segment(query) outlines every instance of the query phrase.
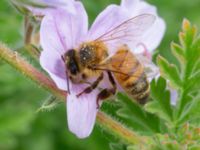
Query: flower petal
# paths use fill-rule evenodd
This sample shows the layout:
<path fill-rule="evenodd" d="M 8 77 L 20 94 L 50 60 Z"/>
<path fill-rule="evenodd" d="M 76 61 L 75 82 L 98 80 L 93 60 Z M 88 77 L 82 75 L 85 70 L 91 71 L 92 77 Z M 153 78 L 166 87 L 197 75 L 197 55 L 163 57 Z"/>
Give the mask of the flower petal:
<path fill-rule="evenodd" d="M 151 52 L 152 51 L 156 49 L 160 43 L 164 35 L 166 27 L 165 22 L 164 23 L 163 19 L 159 18 L 157 18 L 156 22 L 154 24 L 143 36 L 141 40 L 144 45 L 145 45 L 147 50 Z"/>
<path fill-rule="evenodd" d="M 36 0 L 33 2 L 31 3 L 35 3 L 39 5 L 44 6 L 42 5 L 46 6 L 45 8 L 41 8 L 29 5 L 24 4 L 25 7 L 35 15 L 39 16 L 43 16 L 48 14 L 51 11 L 53 11 L 57 9 L 62 9 L 67 10 L 72 13 L 76 13 L 76 10 L 74 6 L 74 0 L 56 0 L 58 1 L 52 0 Z"/>
<path fill-rule="evenodd" d="M 136 7 L 139 1 L 140 0 L 121 0 L 121 6 L 125 8 L 126 9 L 134 11 L 138 8 Z"/>
<path fill-rule="evenodd" d="M 53 53 L 62 55 L 65 51 L 64 45 L 62 45 L 61 38 L 59 34 L 55 25 L 54 15 L 50 15 L 50 14 L 46 16 L 45 16 L 42 21 L 40 29 L 40 42 L 42 47 L 44 51 L 48 51 L 49 53 Z"/>
<path fill-rule="evenodd" d="M 76 14 L 71 14 L 70 12 L 61 10 L 52 12 L 43 18 L 40 31 L 41 40 L 41 44 L 44 50 L 47 50 L 52 52 L 56 50 L 56 51 L 61 53 L 62 54 L 68 50 L 75 47 L 74 46 L 80 41 L 80 39 L 86 35 L 88 27 L 88 20 L 87 15 L 83 6 L 80 2 L 76 2 L 75 6 L 76 8 Z"/>
<path fill-rule="evenodd" d="M 40 63 L 43 69 L 45 69 L 49 74 L 55 83 L 56 83 L 57 87 L 63 90 L 67 90 L 67 84 L 65 70 L 65 66 L 63 61 L 62 60 L 60 55 L 56 53 L 48 53 L 48 51 L 42 51 L 40 58 Z"/>
<path fill-rule="evenodd" d="M 70 4 L 68 3 L 72 3 L 75 1 L 73 0 L 55 0 L 57 1 L 53 0 L 34 0 L 37 2 L 45 3 L 46 4 L 54 6 L 52 5 L 57 6 L 58 6 L 62 7 L 68 5 Z"/>
<path fill-rule="evenodd" d="M 74 48 L 75 45 L 79 42 L 80 42 L 81 38 L 84 37 L 87 32 L 88 24 L 87 15 L 83 6 L 80 2 L 76 2 L 75 5 L 76 10 L 76 14 L 73 14 L 67 11 L 60 10 L 51 12 L 43 18 L 41 25 L 40 34 L 40 40 L 43 51 L 40 58 L 40 62 L 42 66 L 50 75 L 54 80 L 59 88 L 66 90 L 65 71 L 65 66 L 61 58 L 62 55 L 68 50 Z"/>
<path fill-rule="evenodd" d="M 178 93 L 177 91 L 169 86 L 170 96 L 170 101 L 171 105 L 176 106 L 177 103 Z"/>
<path fill-rule="evenodd" d="M 156 7 L 153 6 L 148 4 L 148 3 L 138 0 L 122 0 L 121 5 L 121 7 L 127 10 L 131 16 L 135 16 L 143 14 L 151 14 L 157 17 L 156 21 L 150 28 L 141 38 L 137 48 L 135 49 L 135 45 L 131 46 L 130 44 L 130 47 L 135 50 L 134 51 L 136 53 L 142 53 L 146 50 L 151 51 L 155 49 L 160 43 L 163 37 L 166 27 L 164 20 L 162 18 L 158 17 Z M 145 45 L 145 49 L 144 46 L 139 45 L 141 44 Z"/>
<path fill-rule="evenodd" d="M 157 16 L 157 11 L 155 6 L 154 8 L 154 6 L 142 1 L 143 0 L 122 0 L 121 3 L 121 7 L 127 10 L 128 11 L 130 16 L 137 16 L 143 14 L 152 14 Z"/>
<path fill-rule="evenodd" d="M 77 99 L 76 94 L 81 93 L 84 88 L 84 86 L 82 85 L 71 85 L 73 86 L 70 95 L 68 95 L 67 100 L 67 108 L 68 124 L 69 130 L 73 133 L 78 137 L 80 138 L 84 138 L 88 137 L 91 133 L 95 123 L 95 120 L 97 112 L 98 111 L 96 102 L 97 90 L 92 91 L 90 94 L 84 94 L 78 98 Z"/>
<path fill-rule="evenodd" d="M 92 25 L 90 30 L 89 31 L 89 39 L 92 40 L 96 39 L 97 38 L 105 33 L 106 33 L 114 27 L 115 27 L 127 19 L 127 15 L 126 15 L 124 10 L 120 7 L 116 5 L 109 5 L 107 8 L 100 13 Z"/>
<path fill-rule="evenodd" d="M 128 10 L 132 7 L 130 6 L 127 8 L 124 6 L 129 6 L 124 4 L 122 6 L 112 5 L 107 7 L 97 18 L 91 28 L 89 32 L 89 40 L 94 40 L 98 39 L 104 41 L 107 45 L 109 48 L 109 53 L 110 55 L 114 54 L 119 47 L 124 44 L 126 44 L 133 50 L 136 48 L 137 44 L 141 43 L 141 40 L 143 43 L 143 36 L 147 30 L 153 22 L 155 18 L 151 15 L 145 15 L 148 13 L 140 13 L 140 16 L 136 15 L 132 15 L 133 10 Z M 138 1 L 130 2 L 132 1 L 126 1 L 128 2 L 132 5 L 137 4 Z M 137 10 L 139 8 L 135 8 L 137 12 Z M 142 7 L 144 6 L 139 6 Z"/>
<path fill-rule="evenodd" d="M 85 37 L 88 31 L 88 17 L 86 12 L 81 2 L 75 2 L 76 14 L 70 14 L 69 12 L 63 11 L 57 11 L 56 17 L 54 18 L 57 26 L 57 30 L 60 34 L 63 40 L 63 43 L 67 43 L 65 51 L 69 49 L 76 48 L 76 46 L 80 44 L 81 40 Z"/>

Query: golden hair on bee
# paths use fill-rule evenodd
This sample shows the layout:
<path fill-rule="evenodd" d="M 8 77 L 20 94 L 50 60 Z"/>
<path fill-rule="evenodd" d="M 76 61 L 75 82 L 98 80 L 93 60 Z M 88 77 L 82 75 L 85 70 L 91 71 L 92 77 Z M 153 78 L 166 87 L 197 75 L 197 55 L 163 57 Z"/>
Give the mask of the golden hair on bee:
<path fill-rule="evenodd" d="M 99 41 L 92 41 L 90 42 L 86 42 L 80 45 L 80 48 L 79 46 L 78 50 L 80 54 L 79 57 L 81 65 L 86 67 L 96 65 L 100 63 L 102 62 L 100 61 L 102 61 L 108 57 L 108 50 L 106 46 L 103 42 Z"/>

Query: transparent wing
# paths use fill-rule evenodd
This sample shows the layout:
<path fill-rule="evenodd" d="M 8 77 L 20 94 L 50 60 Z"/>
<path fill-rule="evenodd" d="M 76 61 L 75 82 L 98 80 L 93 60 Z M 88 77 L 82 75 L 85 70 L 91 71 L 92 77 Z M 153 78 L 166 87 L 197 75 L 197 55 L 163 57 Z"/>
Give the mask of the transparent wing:
<path fill-rule="evenodd" d="M 159 74 L 159 69 L 152 61 L 152 60 L 141 54 L 137 54 L 139 55 L 136 55 L 137 59 L 141 62 L 139 63 L 142 63 L 144 67 L 144 70 L 150 82 L 153 78 L 154 78 L 158 76 L 159 76 L 160 72 Z"/>
<path fill-rule="evenodd" d="M 130 58 L 127 58 L 129 56 L 124 53 L 125 54 L 120 57 L 119 57 L 112 59 L 112 57 L 106 60 L 101 64 L 98 64 L 100 65 L 94 67 L 94 69 L 99 70 L 110 71 L 114 73 L 117 73 L 122 74 L 127 76 L 132 75 L 133 72 L 131 73 L 126 73 L 122 68 L 122 70 L 118 70 L 114 69 L 111 65 L 111 63 L 114 64 L 118 64 L 118 65 L 122 64 L 127 66 L 135 66 L 136 61 Z M 135 55 L 138 61 L 143 65 L 144 69 L 144 71 L 149 81 L 150 81 L 154 78 L 158 76 L 159 76 L 159 70 L 157 66 L 152 62 L 152 60 L 141 54 L 137 55 Z M 125 61 L 126 64 L 123 64 L 124 62 Z M 128 59 L 128 61 L 126 60 Z M 134 71 L 136 70 L 132 70 Z"/>
<path fill-rule="evenodd" d="M 140 37 L 149 29 L 156 19 L 154 15 L 148 14 L 143 14 L 129 19 L 118 25 L 117 26 L 112 28 L 107 32 L 97 38 L 96 40 L 98 40 L 106 42 L 115 42 L 119 44 L 127 44 L 130 42 L 134 42 L 138 41 L 139 37 Z"/>

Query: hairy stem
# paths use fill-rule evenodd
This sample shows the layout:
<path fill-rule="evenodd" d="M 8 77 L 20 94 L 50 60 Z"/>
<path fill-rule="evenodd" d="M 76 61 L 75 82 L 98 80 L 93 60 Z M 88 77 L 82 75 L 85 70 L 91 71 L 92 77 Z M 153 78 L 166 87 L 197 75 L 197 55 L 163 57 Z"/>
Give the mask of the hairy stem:
<path fill-rule="evenodd" d="M 16 69 L 21 73 L 32 80 L 45 89 L 46 89 L 54 95 L 61 98 L 63 97 L 60 95 L 65 95 L 65 92 L 58 89 L 57 88 L 55 84 L 52 80 L 35 68 L 24 59 L 25 58 L 20 57 L 20 56 L 17 52 L 13 51 L 4 45 L 5 44 L 0 43 L 0 58 L 7 62 L 9 64 Z"/>
<path fill-rule="evenodd" d="M 55 83 L 44 74 L 39 71 L 30 64 L 23 58 L 18 54 L 7 47 L 4 44 L 0 43 L 0 58 L 7 62 L 21 73 L 32 80 L 43 88 L 47 90 L 54 95 L 60 99 L 65 100 L 67 95 L 65 94 L 67 93 L 60 90 L 56 87 Z M 125 143 L 128 144 L 141 144 L 142 140 L 142 138 L 136 134 L 131 130 L 127 128 L 123 125 L 114 119 L 102 112 L 98 112 L 97 117 L 97 123 L 104 129 L 111 134 L 115 136 Z"/>
<path fill-rule="evenodd" d="M 123 142 L 123 143 L 130 144 L 142 144 L 144 139 L 144 138 L 140 137 L 131 130 L 124 126 L 124 125 L 117 121 L 113 118 L 112 118 L 106 114 L 102 112 L 98 112 L 97 117 L 97 123 L 105 130 L 111 133 L 116 137 L 120 138 Z"/>
<path fill-rule="evenodd" d="M 28 52 L 30 56 L 32 56 L 35 60 L 39 61 L 40 52 L 34 45 L 28 44 L 30 45 L 26 45 L 25 48 Z"/>

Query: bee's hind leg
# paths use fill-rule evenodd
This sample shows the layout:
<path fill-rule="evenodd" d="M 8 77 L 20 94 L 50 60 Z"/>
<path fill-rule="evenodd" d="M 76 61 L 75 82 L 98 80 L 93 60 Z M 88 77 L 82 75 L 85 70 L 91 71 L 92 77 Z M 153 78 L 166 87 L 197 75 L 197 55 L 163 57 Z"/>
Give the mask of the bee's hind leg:
<path fill-rule="evenodd" d="M 99 102 L 108 98 L 114 95 L 115 95 L 117 87 L 116 86 L 115 80 L 114 79 L 110 71 L 107 71 L 109 80 L 111 83 L 113 87 L 109 89 L 107 88 L 102 90 L 97 96 L 97 100 L 96 101 L 97 105 L 97 109 L 99 109 L 100 105 L 99 106 Z"/>
<path fill-rule="evenodd" d="M 97 109 L 101 108 L 100 107 L 100 103 L 99 102 L 108 98 L 112 96 L 113 95 L 115 95 L 116 91 L 113 87 L 112 89 L 103 89 L 97 96 L 96 102 L 97 106 Z"/>
<path fill-rule="evenodd" d="M 77 94 L 77 98 L 78 97 L 85 93 L 91 93 L 99 84 L 103 79 L 103 72 L 97 79 L 96 81 L 91 84 L 91 85 L 84 89 L 81 93 Z"/>

